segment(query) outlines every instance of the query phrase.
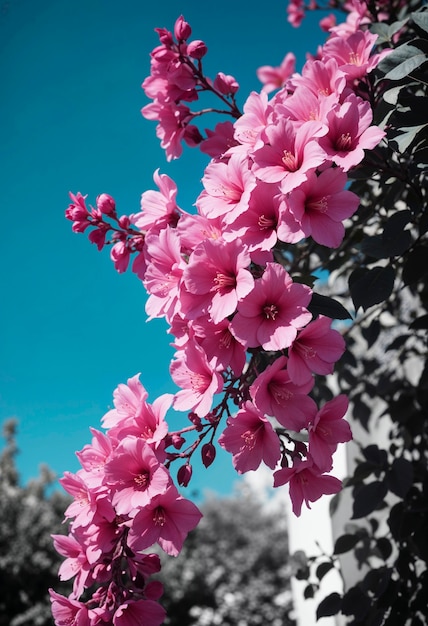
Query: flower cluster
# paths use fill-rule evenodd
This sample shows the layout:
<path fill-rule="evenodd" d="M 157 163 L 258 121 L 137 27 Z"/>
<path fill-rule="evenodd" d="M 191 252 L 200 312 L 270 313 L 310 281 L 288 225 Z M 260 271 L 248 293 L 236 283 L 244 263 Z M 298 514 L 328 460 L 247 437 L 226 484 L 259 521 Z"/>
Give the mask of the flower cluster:
<path fill-rule="evenodd" d="M 74 579 L 72 595 L 67 599 L 51 589 L 52 611 L 57 624 L 73 624 L 92 625 L 108 623 L 117 626 L 130 626 L 137 623 L 153 626 L 163 623 L 165 612 L 158 602 L 163 590 L 160 582 L 150 579 L 151 575 L 160 571 L 160 560 L 158 554 L 147 552 L 155 543 L 167 554 L 176 556 L 181 549 L 185 537 L 199 522 L 201 515 L 196 505 L 180 495 L 165 464 L 168 427 L 164 418 L 173 397 L 169 395 L 161 396 L 151 404 L 147 402 L 147 393 L 136 375 L 125 385 L 119 385 L 114 394 L 114 408 L 103 417 L 103 425 L 110 428 L 106 434 L 93 429 L 92 443 L 84 447 L 77 455 L 82 467 L 76 474 L 66 473 L 60 482 L 73 499 L 65 513 L 66 518 L 71 520 L 68 536 L 53 535 L 54 543 L 58 552 L 66 558 L 58 572 L 62 580 Z M 89 602 L 78 600 L 86 588 L 93 588 L 94 592 Z"/>
<path fill-rule="evenodd" d="M 145 117 L 158 121 L 157 133 L 169 159 L 180 156 L 182 139 L 213 157 L 204 172 L 195 214 L 187 213 L 177 205 L 177 187 L 168 175 L 154 172 L 155 189 L 142 193 L 140 211 L 130 216 L 118 216 L 113 198 L 104 193 L 96 199 L 96 208 L 88 208 L 82 194 L 73 195 L 66 214 L 76 232 L 90 231 L 89 238 L 100 248 L 111 242 L 111 257 L 119 273 L 126 270 L 133 255 L 132 269 L 142 281 L 149 296 L 145 310 L 150 318 L 163 317 L 167 321 L 176 351 L 170 366 L 171 378 L 180 390 L 148 404 L 146 392 L 136 376 L 115 391 L 115 408 L 102 419 L 108 434 L 94 433 L 94 442 L 79 454 L 83 470 L 63 479 L 63 487 L 77 498 L 66 514 L 73 519 L 69 540 L 55 538 L 58 549 L 67 559 L 62 576 L 77 575 L 72 599 L 61 601 L 53 591 L 55 617 L 83 610 L 93 625 L 108 612 L 113 624 L 133 624 L 131 615 L 148 612 L 141 622 L 156 625 L 161 618 L 153 587 L 147 577 L 159 563 L 144 551 L 157 542 L 166 553 L 176 556 L 188 531 L 196 525 L 201 514 L 174 488 L 169 471 L 172 462 L 180 461 L 176 482 L 186 487 L 192 477 L 192 455 L 199 449 L 205 467 L 214 462 L 217 443 L 231 453 L 238 474 L 256 469 L 263 463 L 273 470 L 273 486 L 289 484 L 294 514 L 300 515 L 302 504 L 339 491 L 342 483 L 330 474 L 336 447 L 353 436 L 345 419 L 348 398 L 340 395 L 319 407 L 312 393 L 317 375 L 330 375 L 346 344 L 328 316 L 313 311 L 311 286 L 290 274 L 293 245 L 310 238 L 317 244 L 337 249 L 344 237 L 344 222 L 358 210 L 359 198 L 347 189 L 347 174 L 385 134 L 373 124 L 370 104 L 358 92 L 359 82 L 375 67 L 382 55 L 371 53 L 376 37 L 360 27 L 364 20 L 349 20 L 344 28 L 335 27 L 316 57 L 307 61 L 300 75 L 294 72 L 294 57 L 288 54 L 279 68 L 262 67 L 258 74 L 264 86 L 260 93 L 251 92 L 240 116 L 233 96 L 239 88 L 234 78 L 220 72 L 213 81 L 203 75 L 201 60 L 208 50 L 203 41 L 190 40 L 191 28 L 180 16 L 172 32 L 158 28 L 160 44 L 152 53 L 151 73 L 142 86 L 153 102 L 142 109 Z M 190 122 L 207 109 L 194 113 L 183 102 L 197 102 L 201 91 L 209 91 L 219 98 L 235 121 L 219 123 L 205 138 Z M 170 408 L 188 413 L 185 427 L 169 433 L 164 417 Z M 101 584 L 89 606 L 76 600 L 94 581 Z"/>

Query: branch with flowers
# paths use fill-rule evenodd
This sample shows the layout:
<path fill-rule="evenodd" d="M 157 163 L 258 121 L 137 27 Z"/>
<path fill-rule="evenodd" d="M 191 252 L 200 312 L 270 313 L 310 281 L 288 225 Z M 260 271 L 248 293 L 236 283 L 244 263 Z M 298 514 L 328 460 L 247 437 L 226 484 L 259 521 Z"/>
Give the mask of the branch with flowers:
<path fill-rule="evenodd" d="M 177 205 L 177 186 L 169 176 L 156 170 L 153 177 L 157 189 L 143 192 L 140 212 L 122 216 L 110 194 L 100 194 L 92 207 L 81 193 L 70 194 L 71 202 L 66 212 L 74 232 L 86 233 L 100 251 L 107 245 L 116 270 L 121 273 L 131 267 L 149 295 L 146 307 L 148 318 L 165 318 L 175 351 L 169 374 L 180 391 L 148 401 L 148 394 L 137 374 L 118 386 L 113 395 L 114 408 L 101 419 L 105 432 L 92 429 L 93 440 L 77 454 L 82 467 L 76 474 L 66 473 L 60 482 L 74 500 L 65 513 L 70 522 L 68 537 L 54 536 L 55 547 L 66 558 L 59 573 L 62 579 L 74 578 L 73 592 L 68 599 L 50 590 L 55 624 L 161 625 L 166 615 L 158 601 L 163 593 L 160 583 L 150 577 L 161 569 L 160 558 L 150 550 L 156 543 L 167 555 L 177 556 L 187 535 L 202 518 L 198 508 L 177 489 L 191 483 L 194 454 L 200 454 L 206 468 L 215 461 L 217 445 L 229 451 L 238 474 L 256 470 L 262 463 L 272 470 L 274 488 L 288 484 L 294 515 L 324 495 L 339 493 L 342 483 L 331 474 L 336 446 L 353 438 L 346 416 L 349 401 L 344 393 L 324 400 L 318 390 L 345 352 L 345 341 L 333 320 L 352 318 L 338 301 L 314 292 L 314 272 L 322 268 L 325 255 L 340 256 L 346 226 L 359 209 L 360 199 L 349 187 L 349 179 L 370 151 L 376 150 L 386 133 L 372 121 L 376 100 L 371 75 L 391 49 L 373 49 L 378 37 L 367 29 L 373 17 L 365 3 L 354 0 L 343 25 L 329 19 L 329 36 L 315 58 L 308 59 L 300 73 L 295 72 L 295 56 L 288 52 L 279 68 L 264 66 L 257 71 L 264 88 L 247 96 L 241 114 L 235 98 L 240 86 L 234 77 L 220 72 L 213 80 L 204 74 L 203 61 L 208 49 L 203 41 L 193 39 L 190 25 L 180 15 L 172 32 L 158 28 L 159 44 L 151 53 L 151 73 L 142 86 L 151 103 L 142 108 L 143 117 L 157 122 L 156 132 L 168 161 L 180 157 L 184 143 L 212 157 L 202 177 L 203 189 L 196 200 L 196 213 L 187 212 Z M 230 117 L 203 133 L 197 124 L 207 112 Z M 184 413 L 182 429 L 170 431 L 166 416 L 171 409 Z M 212 97 L 217 104 L 196 109 L 202 97 Z M 300 4 L 292 1 L 289 15 Z"/>

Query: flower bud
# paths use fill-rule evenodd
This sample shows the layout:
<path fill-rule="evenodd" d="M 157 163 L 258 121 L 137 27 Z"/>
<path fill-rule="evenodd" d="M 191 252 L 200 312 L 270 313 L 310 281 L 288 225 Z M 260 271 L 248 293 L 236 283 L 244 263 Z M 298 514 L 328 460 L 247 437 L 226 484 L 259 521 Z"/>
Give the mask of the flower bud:
<path fill-rule="evenodd" d="M 207 468 L 212 464 L 215 459 L 216 455 L 216 450 L 213 444 L 211 443 L 207 443 L 202 446 L 201 454 L 202 458 L 203 465 Z"/>
<path fill-rule="evenodd" d="M 226 75 L 220 71 L 216 77 L 214 81 L 214 88 L 219 92 L 224 95 L 230 95 L 236 93 L 239 88 L 239 84 L 234 77 L 230 75 Z"/>
<path fill-rule="evenodd" d="M 186 487 L 189 483 L 192 476 L 192 467 L 190 464 L 186 464 L 179 468 L 179 469 L 177 473 L 177 481 L 179 485 Z"/>
<path fill-rule="evenodd" d="M 99 195 L 96 199 L 96 205 L 98 210 L 102 213 L 106 215 L 114 215 L 116 211 L 115 201 L 111 195 L 103 193 Z"/>
<path fill-rule="evenodd" d="M 189 43 L 187 47 L 187 54 L 192 58 L 200 60 L 207 52 L 207 46 L 203 41 L 199 40 L 194 40 Z"/>
<path fill-rule="evenodd" d="M 191 34 L 191 28 L 189 24 L 185 21 L 182 15 L 176 20 L 174 27 L 174 32 L 175 38 L 179 41 L 186 40 Z"/>

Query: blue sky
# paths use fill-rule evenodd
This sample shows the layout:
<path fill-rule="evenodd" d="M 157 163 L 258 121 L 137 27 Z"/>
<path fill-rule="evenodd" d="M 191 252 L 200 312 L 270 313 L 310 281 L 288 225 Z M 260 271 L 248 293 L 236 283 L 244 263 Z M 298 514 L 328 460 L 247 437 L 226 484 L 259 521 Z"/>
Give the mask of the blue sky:
<path fill-rule="evenodd" d="M 61 476 L 64 470 L 77 471 L 78 464 L 73 453 L 90 440 L 89 426 L 99 427 L 99 420 L 111 405 L 113 388 L 139 371 L 152 400 L 161 393 L 175 391 L 167 370 L 172 354 L 164 321 L 145 322 L 145 292 L 134 274 L 117 275 L 106 251 L 100 254 L 84 235 L 74 235 L 63 213 L 68 204 L 68 191 L 82 191 L 91 203 L 103 191 L 115 197 L 120 213 L 138 212 L 141 192 L 154 187 L 151 175 L 158 166 L 178 183 L 178 205 L 189 210 L 198 195 L 206 157 L 189 148 L 181 160 L 168 164 L 155 136 L 155 124 L 143 119 L 139 110 L 147 102 L 140 85 L 149 72 L 149 53 L 157 43 L 155 26 L 172 27 L 180 12 L 192 26 L 194 38 L 206 41 L 209 51 L 205 64 L 206 73 L 214 78 L 217 71 L 235 75 L 241 86 L 238 101 L 241 105 L 250 91 L 261 89 L 255 71 L 262 64 L 278 65 L 287 51 L 295 52 L 300 68 L 308 51 L 314 53 L 325 37 L 317 25 L 321 14 L 311 15 L 298 31 L 286 23 L 286 0 L 265 4 L 255 0 L 237 1 L 166 0 L 154 3 L 135 0 L 7 0 L 0 5 L 0 118 L 1 206 L 3 233 L 0 254 L 2 301 L 0 309 L 0 421 L 13 416 L 19 418 L 19 453 L 18 465 L 24 481 L 37 474 L 40 462 L 46 463 Z M 192 488 L 201 490 L 205 485 L 224 493 L 233 479 L 229 456 L 225 455 L 208 470 L 198 471 Z M 174 418 L 174 428 L 178 427 L 179 416 Z"/>

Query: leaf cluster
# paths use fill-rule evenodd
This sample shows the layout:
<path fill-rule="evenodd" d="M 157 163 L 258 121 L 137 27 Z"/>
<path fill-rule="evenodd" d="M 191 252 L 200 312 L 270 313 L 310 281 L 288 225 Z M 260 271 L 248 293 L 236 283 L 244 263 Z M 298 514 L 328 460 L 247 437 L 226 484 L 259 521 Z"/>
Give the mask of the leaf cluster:
<path fill-rule="evenodd" d="M 420 3 L 408 2 L 388 22 L 374 23 L 370 29 L 379 35 L 378 46 L 392 48 L 375 71 L 359 84 L 360 94 L 372 103 L 375 123 L 385 130 L 385 139 L 349 174 L 352 180 L 350 187 L 362 199 L 359 210 L 349 223 L 343 245 L 332 254 L 316 246 L 308 253 L 308 271 L 313 272 L 315 262 L 330 272 L 326 295 L 332 294 L 353 311 L 353 322 L 342 326 L 347 338 L 348 350 L 338 367 L 337 381 L 340 391 L 349 394 L 357 451 L 352 475 L 346 481 L 352 504 L 351 522 L 336 540 L 333 555 L 308 559 L 299 575 L 309 582 L 305 592 L 308 597 L 318 590 L 320 580 L 334 568 L 341 570 L 345 581 L 345 592 L 331 594 L 318 605 L 317 618 L 342 613 L 350 624 L 369 626 L 416 626 L 428 623 L 428 422 L 428 364 L 427 341 L 428 319 L 428 214 L 427 210 L 428 134 L 428 9 Z M 332 500 L 332 513 L 343 514 L 343 495 Z M 349 582 L 349 562 L 353 562 L 358 578 Z M 373 12 L 379 3 L 373 2 L 369 4 Z"/>

